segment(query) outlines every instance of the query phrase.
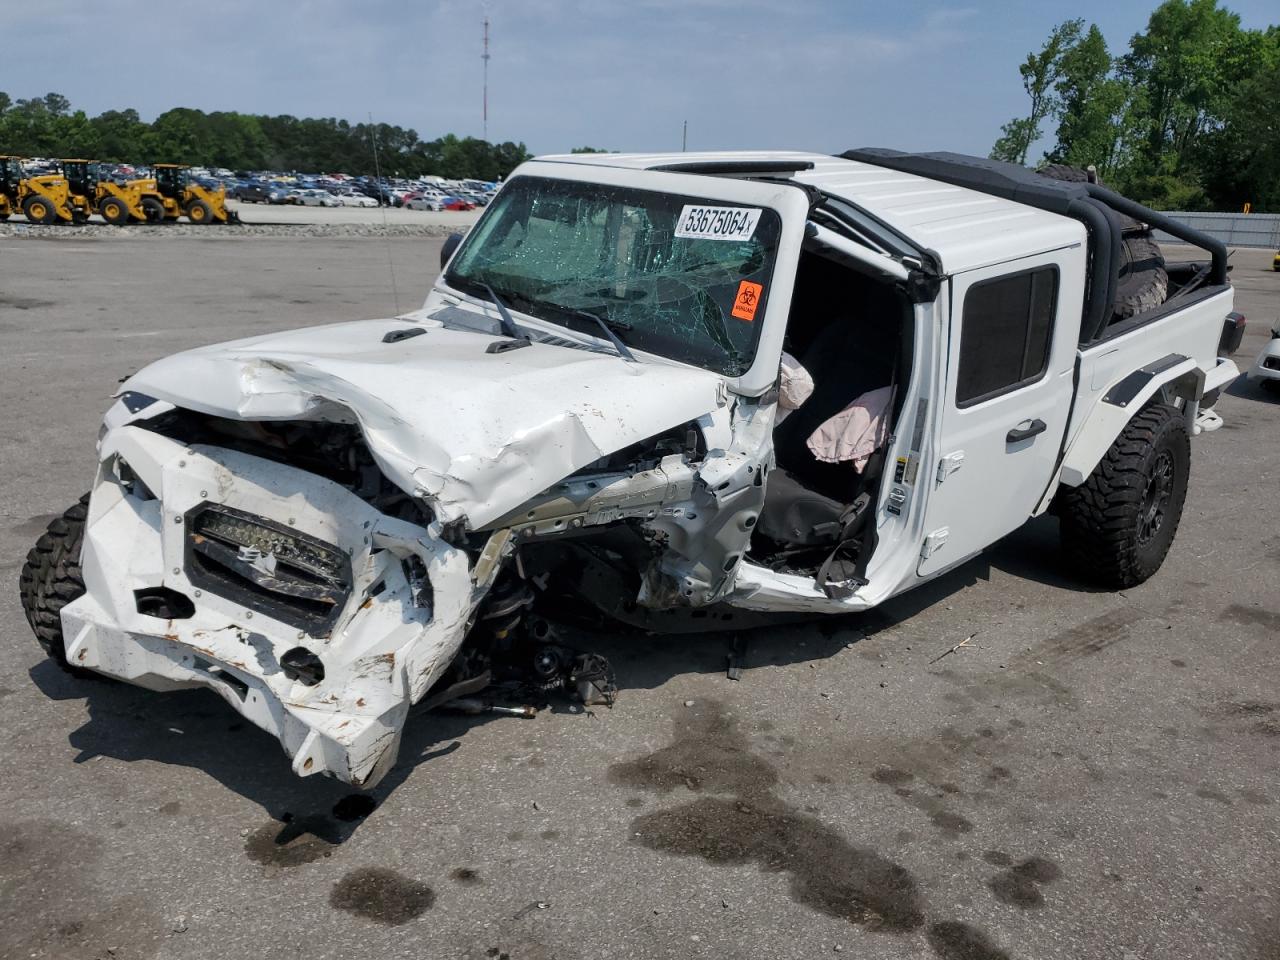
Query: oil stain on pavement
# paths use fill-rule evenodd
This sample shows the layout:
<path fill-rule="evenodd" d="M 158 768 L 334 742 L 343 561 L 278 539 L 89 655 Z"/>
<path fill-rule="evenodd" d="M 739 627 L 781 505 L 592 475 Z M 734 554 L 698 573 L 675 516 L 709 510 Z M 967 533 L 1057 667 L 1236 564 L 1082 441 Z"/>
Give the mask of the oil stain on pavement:
<path fill-rule="evenodd" d="M 288 822 L 270 821 L 250 833 L 246 841 L 245 852 L 250 859 L 268 868 L 291 868 L 330 856 L 338 841 L 331 831 L 329 822 L 323 818 L 291 818 Z"/>
<path fill-rule="evenodd" d="M 609 781 L 627 788 L 669 793 L 681 786 L 693 792 L 712 794 L 672 808 L 642 815 L 632 821 L 632 842 L 663 853 L 698 857 L 716 864 L 756 864 L 762 871 L 790 873 L 790 894 L 795 901 L 827 915 L 879 930 L 902 932 L 918 929 L 925 922 L 919 885 L 907 870 L 870 849 L 857 847 L 814 817 L 796 810 L 772 794 L 779 777 L 771 764 L 751 753 L 738 725 L 719 703 L 707 701 L 686 709 L 678 716 L 675 742 L 644 758 L 611 766 Z"/>
<path fill-rule="evenodd" d="M 1041 857 L 1030 857 L 995 876 L 990 882 L 990 888 L 998 900 L 1007 904 L 1024 908 L 1041 907 L 1045 901 L 1040 886 L 1056 881 L 1061 875 L 1060 869 L 1051 861 Z M 983 857 L 989 862 L 996 862 L 990 852 Z"/>
<path fill-rule="evenodd" d="M 248 834 L 245 846 L 246 856 L 270 870 L 295 867 L 330 856 L 336 847 L 347 840 L 358 825 L 376 809 L 377 801 L 368 794 L 351 794 L 337 801 L 330 814 L 310 814 L 299 816 L 286 812 Z"/>
<path fill-rule="evenodd" d="M 927 939 L 935 953 L 943 960 L 1009 960 L 1009 954 L 995 946 L 981 930 L 964 923 L 952 921 L 944 921 L 928 925 Z"/>
<path fill-rule="evenodd" d="M 397 926 L 416 918 L 432 907 L 436 898 L 434 891 L 427 885 L 403 876 L 389 868 L 365 867 L 348 872 L 333 888 L 330 898 L 330 905 L 335 908 L 384 925 Z"/>
<path fill-rule="evenodd" d="M 906 868 L 875 851 L 851 844 L 841 833 L 806 812 L 798 811 L 775 795 L 780 776 L 771 764 L 753 753 L 732 715 L 716 700 L 694 703 L 676 715 L 673 743 L 646 756 L 610 766 L 609 781 L 626 789 L 669 794 L 682 788 L 702 796 L 677 806 L 637 816 L 631 823 L 631 841 L 652 850 L 676 856 L 697 857 L 715 865 L 756 865 L 761 871 L 788 873 L 790 898 L 812 910 L 877 931 L 904 934 L 922 930 L 931 949 L 941 960 L 1009 960 L 1009 955 L 977 927 L 952 919 L 926 922 L 924 899 L 918 882 Z M 1002 873 L 1014 878 L 1006 884 L 1023 894 L 1059 877 L 1057 866 L 1041 858 L 1030 858 Z M 942 810 L 934 797 L 908 800 L 927 807 L 935 824 L 948 837 L 973 829 L 963 817 Z M 871 776 L 876 783 L 910 795 L 907 786 L 921 783 L 914 774 L 891 767 L 880 767 Z M 992 850 L 986 857 L 988 862 L 1008 867 L 1014 859 Z"/>

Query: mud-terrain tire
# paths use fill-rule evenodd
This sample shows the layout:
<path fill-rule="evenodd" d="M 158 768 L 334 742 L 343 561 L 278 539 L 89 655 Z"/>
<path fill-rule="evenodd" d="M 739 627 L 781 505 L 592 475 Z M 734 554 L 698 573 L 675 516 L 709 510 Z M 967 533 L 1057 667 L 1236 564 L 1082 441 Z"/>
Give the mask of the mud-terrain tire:
<path fill-rule="evenodd" d="M 88 513 L 89 493 L 52 522 L 28 554 L 20 575 L 19 589 L 22 606 L 28 621 L 45 653 L 63 669 L 76 676 L 96 676 L 88 671 L 72 666 L 67 662 L 60 614 L 63 607 L 84 594 L 85 588 L 81 573 L 80 562 L 84 530 Z"/>
<path fill-rule="evenodd" d="M 1140 235 L 1126 236 L 1123 241 L 1122 259 L 1113 306 L 1113 318 L 1118 319 L 1127 319 L 1160 305 L 1166 300 L 1168 289 L 1168 277 L 1163 256 L 1158 245 L 1151 236 L 1150 230 Z"/>
<path fill-rule="evenodd" d="M 1128 319 L 1162 304 L 1168 296 L 1168 278 L 1164 258 L 1149 226 L 1131 217 L 1121 214 L 1122 260 L 1112 312 L 1113 321 Z M 1089 182 L 1088 170 L 1061 164 L 1051 164 L 1041 168 L 1037 173 L 1048 178 L 1068 182 Z"/>
<path fill-rule="evenodd" d="M 1063 164 L 1048 164 L 1035 171 L 1040 175 L 1048 178 L 1065 182 L 1087 183 L 1091 181 L 1090 174 L 1086 169 Z M 1122 222 L 1122 234 L 1126 236 L 1148 232 L 1147 225 L 1125 214 L 1119 214 Z M 1102 180 L 1095 175 L 1092 181 L 1101 186 L 1105 186 Z"/>
<path fill-rule="evenodd" d="M 1048 164 L 1035 171 L 1041 175 L 1053 179 L 1068 182 L 1089 182 L 1089 175 L 1086 169 L 1063 164 Z"/>
<path fill-rule="evenodd" d="M 1132 587 L 1150 578 L 1163 564 L 1179 525 L 1187 490 L 1190 461 L 1190 442 L 1182 412 L 1166 404 L 1151 404 L 1132 418 L 1083 485 L 1065 490 L 1060 509 L 1060 539 L 1069 564 L 1084 578 L 1113 589 Z"/>

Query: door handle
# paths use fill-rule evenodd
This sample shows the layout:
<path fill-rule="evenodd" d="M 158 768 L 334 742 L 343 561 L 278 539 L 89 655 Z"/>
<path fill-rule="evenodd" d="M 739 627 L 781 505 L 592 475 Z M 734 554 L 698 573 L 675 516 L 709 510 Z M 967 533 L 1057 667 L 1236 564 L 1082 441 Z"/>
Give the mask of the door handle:
<path fill-rule="evenodd" d="M 1011 430 L 1007 434 L 1006 439 L 1007 443 L 1014 443 L 1031 438 L 1043 432 L 1048 428 L 1044 420 L 1036 419 L 1023 422 L 1028 424 L 1024 427 L 1020 425 Z"/>

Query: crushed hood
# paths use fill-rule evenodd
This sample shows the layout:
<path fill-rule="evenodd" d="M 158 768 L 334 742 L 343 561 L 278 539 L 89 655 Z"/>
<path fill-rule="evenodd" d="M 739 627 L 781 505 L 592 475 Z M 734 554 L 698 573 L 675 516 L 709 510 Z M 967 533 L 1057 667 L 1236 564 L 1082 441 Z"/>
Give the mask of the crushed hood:
<path fill-rule="evenodd" d="M 149 365 L 122 387 L 205 414 L 248 420 L 333 420 L 359 423 L 375 458 L 391 480 L 409 492 L 424 492 L 444 522 L 465 518 L 471 529 L 481 529 L 571 473 L 612 452 L 713 411 L 723 400 L 722 378 L 710 372 L 658 362 L 628 363 L 613 355 L 542 343 L 491 355 L 484 349 L 497 339 L 490 334 L 447 328 L 425 318 L 412 318 L 425 333 L 392 343 L 381 342 L 385 333 L 409 329 L 404 320 L 372 320 L 291 331 L 186 351 Z"/>

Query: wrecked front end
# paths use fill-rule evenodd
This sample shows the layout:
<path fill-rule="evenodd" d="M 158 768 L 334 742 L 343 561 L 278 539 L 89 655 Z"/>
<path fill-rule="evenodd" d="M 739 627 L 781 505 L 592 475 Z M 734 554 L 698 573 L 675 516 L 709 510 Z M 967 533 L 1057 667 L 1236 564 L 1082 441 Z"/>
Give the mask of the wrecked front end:
<path fill-rule="evenodd" d="M 563 374 L 555 349 L 611 404 L 490 404 L 489 437 L 443 416 L 403 418 L 400 409 L 441 409 L 446 399 L 390 397 L 375 365 L 337 375 L 317 362 L 230 358 L 166 361 L 132 380 L 104 422 L 81 559 L 84 593 L 60 610 L 66 662 L 156 690 L 204 686 L 282 743 L 298 776 L 322 773 L 369 788 L 392 767 L 410 709 L 459 704 L 506 681 L 541 694 L 554 689 L 586 702 L 612 690 L 607 664 L 559 642 L 554 627 L 529 614 L 542 594 L 560 590 L 565 558 L 625 567 L 630 600 L 656 609 L 713 604 L 728 593 L 762 496 L 769 408 L 738 409 L 715 377 L 654 365 L 635 373 L 607 358 L 534 345 L 506 363 L 503 379 Z M 440 352 L 448 348 L 450 332 L 435 329 L 414 339 Z M 181 397 L 181 380 L 198 381 L 207 411 Z M 235 391 L 211 400 L 217 383 L 233 384 Z M 442 383 L 402 375 L 396 383 Z M 664 407 L 641 401 L 666 392 Z"/>
<path fill-rule="evenodd" d="M 106 432 L 90 505 L 81 563 L 86 593 L 61 611 L 67 662 L 158 690 L 204 685 L 218 693 L 246 718 L 279 738 L 299 775 L 326 773 L 357 785 L 371 785 L 393 764 L 407 712 L 448 668 L 465 636 L 469 618 L 484 591 L 464 550 L 444 542 L 432 517 L 384 480 L 371 461 L 337 451 L 355 439 L 340 427 L 299 429 L 293 460 L 334 453 L 328 476 L 280 462 L 287 433 L 241 426 L 240 435 L 211 436 L 205 419 L 172 410 Z M 314 441 L 331 432 L 332 452 Z"/>

